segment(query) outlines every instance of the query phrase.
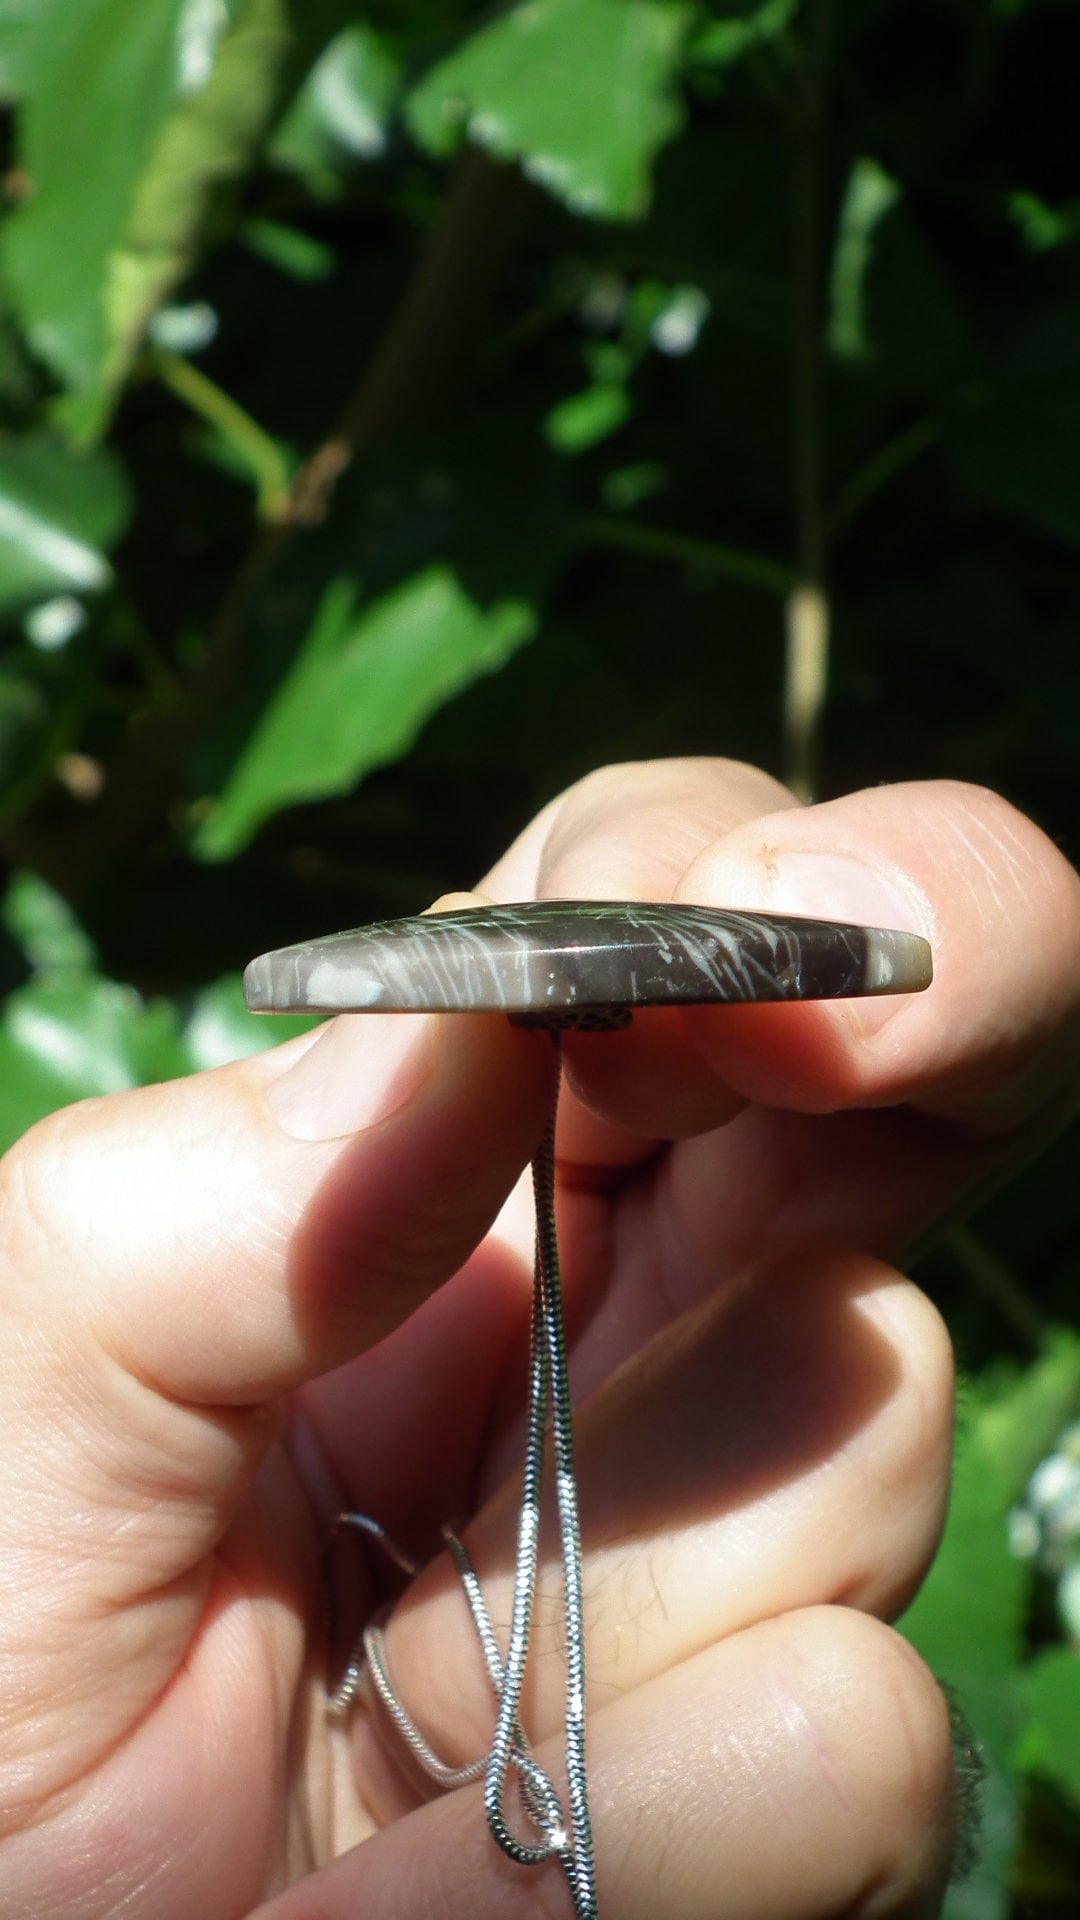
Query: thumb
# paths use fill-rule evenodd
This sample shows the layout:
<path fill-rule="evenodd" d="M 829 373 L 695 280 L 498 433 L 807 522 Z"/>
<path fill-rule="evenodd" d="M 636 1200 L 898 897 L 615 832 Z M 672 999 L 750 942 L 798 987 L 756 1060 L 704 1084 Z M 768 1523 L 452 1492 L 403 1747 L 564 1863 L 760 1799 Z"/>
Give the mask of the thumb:
<path fill-rule="evenodd" d="M 206 1595 L 204 1560 L 226 1529 L 275 1430 L 267 1411 L 277 1395 L 373 1344 L 456 1269 L 484 1233 L 540 1133 L 554 1065 L 546 1036 L 515 1031 L 499 1016 L 422 1018 L 388 1015 L 341 1020 L 271 1053 L 192 1079 L 89 1101 L 40 1123 L 0 1164 L 5 1246 L 0 1262 L 0 1562 L 6 1569 L 0 1638 L 10 1651 L 0 1747 L 20 1789 L 56 1769 L 91 1697 L 102 1741 L 134 1720 L 184 1652 Z"/>
<path fill-rule="evenodd" d="M 554 1067 L 546 1037 L 513 1030 L 501 1016 L 381 1015 L 339 1019 L 270 1053 L 186 1080 L 127 1092 L 65 1110 L 33 1129 L 0 1165 L 0 1202 L 5 1208 L 8 1269 L 0 1300 L 27 1309 L 60 1347 L 98 1348 L 125 1372 L 176 1402 L 253 1407 L 365 1350 L 398 1324 L 467 1257 L 490 1223 L 540 1135 Z"/>

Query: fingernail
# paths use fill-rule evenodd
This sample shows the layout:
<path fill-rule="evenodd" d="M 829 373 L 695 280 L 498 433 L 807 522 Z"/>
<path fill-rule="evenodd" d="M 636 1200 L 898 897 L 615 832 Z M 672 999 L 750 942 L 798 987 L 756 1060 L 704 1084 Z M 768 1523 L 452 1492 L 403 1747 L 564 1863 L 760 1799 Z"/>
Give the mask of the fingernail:
<path fill-rule="evenodd" d="M 933 917 L 928 899 L 917 886 L 898 870 L 874 866 L 852 855 L 763 849 L 759 860 L 743 858 L 720 862 L 710 876 L 711 888 L 719 888 L 714 897 L 729 905 L 918 933 L 932 941 Z M 843 1003 L 849 1024 L 866 1034 L 878 1031 L 908 999 L 908 995 L 889 995 Z"/>
<path fill-rule="evenodd" d="M 434 1059 L 433 1023 L 427 1014 L 342 1015 L 328 1022 L 301 1058 L 270 1086 L 266 1097 L 284 1130 L 300 1140 L 317 1141 L 344 1137 L 387 1119 L 411 1100 L 432 1071 Z"/>
<path fill-rule="evenodd" d="M 768 904 L 779 911 L 811 915 L 816 918 L 892 928 L 928 935 L 929 906 L 921 892 L 899 875 L 847 855 L 784 851 L 764 865 L 770 898 Z"/>

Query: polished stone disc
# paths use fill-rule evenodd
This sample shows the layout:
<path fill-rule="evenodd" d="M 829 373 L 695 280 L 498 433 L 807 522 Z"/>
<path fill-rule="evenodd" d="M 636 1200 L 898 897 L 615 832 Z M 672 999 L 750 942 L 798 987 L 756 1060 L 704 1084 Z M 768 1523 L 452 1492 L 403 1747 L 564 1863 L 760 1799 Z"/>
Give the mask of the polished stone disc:
<path fill-rule="evenodd" d="M 913 933 L 789 916 L 660 903 L 554 900 L 460 910 L 382 922 L 269 952 L 250 962 L 243 979 L 247 1004 L 254 1011 L 495 1011 L 549 1025 L 617 1025 L 633 1008 L 725 1002 L 814 1000 L 921 991 L 933 978 L 928 941 Z"/>

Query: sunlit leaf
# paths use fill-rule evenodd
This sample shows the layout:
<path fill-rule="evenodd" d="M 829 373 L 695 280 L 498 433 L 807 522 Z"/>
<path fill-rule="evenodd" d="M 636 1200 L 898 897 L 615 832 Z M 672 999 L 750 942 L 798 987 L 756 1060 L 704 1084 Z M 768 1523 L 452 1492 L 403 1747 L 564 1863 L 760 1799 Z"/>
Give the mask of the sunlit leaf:
<path fill-rule="evenodd" d="M 478 676 L 498 669 L 533 633 L 537 617 L 526 601 L 506 598 L 485 609 L 472 600 L 448 566 L 432 565 L 371 605 L 357 607 L 354 581 L 340 577 L 327 588 L 309 636 L 250 739 L 224 791 L 199 836 L 198 849 L 211 858 L 234 854 L 266 818 L 284 806 L 348 790 L 366 773 L 399 757 L 413 742 L 427 719 Z"/>
<path fill-rule="evenodd" d="M 569 396 L 550 411 L 545 422 L 545 432 L 550 444 L 562 452 L 572 454 L 583 451 L 607 438 L 623 424 L 632 411 L 630 397 L 623 386 L 608 384 L 597 384 L 579 394 Z"/>
<path fill-rule="evenodd" d="M 318 1024 L 318 1019 L 309 1016 L 293 1015 L 258 1018 L 248 1011 L 244 1000 L 241 974 L 222 976 L 198 994 L 183 1026 L 182 1041 L 190 1070 L 210 1069 L 266 1050 Z"/>
<path fill-rule="evenodd" d="M 674 0 L 527 0 L 470 38 L 426 76 L 407 101 L 406 116 L 415 137 L 433 153 L 449 154 L 466 136 L 503 159 L 521 159 L 525 172 L 575 211 L 599 217 L 630 219 L 642 216 L 649 204 L 653 158 L 682 125 L 682 110 L 675 84 L 693 9 Z"/>
<path fill-rule="evenodd" d="M 68 903 L 38 875 L 29 870 L 20 870 L 11 877 L 0 903 L 0 921 L 17 942 L 34 971 L 72 973 L 93 971 L 96 957 L 93 945 Z"/>
<path fill-rule="evenodd" d="M 276 98 L 281 69 L 290 47 L 287 0 L 233 0 L 231 21 L 192 76 L 162 127 L 139 180 L 128 219 L 107 264 L 105 299 L 108 333 L 105 379 L 115 384 L 140 340 L 151 315 L 188 268 L 211 192 L 241 173 L 268 123 Z"/>
<path fill-rule="evenodd" d="M 691 285 L 677 285 L 668 292 L 660 309 L 652 318 L 649 327 L 649 338 L 656 349 L 669 357 L 680 358 L 694 350 L 711 311 L 711 301 L 701 288 Z"/>
<path fill-rule="evenodd" d="M 383 36 L 369 24 L 357 22 L 338 35 L 315 64 L 269 144 L 268 157 L 278 165 L 299 174 L 316 194 L 336 192 L 341 166 L 378 158 L 384 153 L 402 79 L 402 62 Z"/>
<path fill-rule="evenodd" d="M 20 117 L 20 162 L 32 182 L 32 193 L 7 221 L 2 261 L 33 349 L 69 384 L 92 387 L 99 377 L 108 346 L 105 293 L 108 262 L 130 216 L 138 183 L 160 128 L 176 99 L 178 83 L 178 30 L 186 0 L 40 0 L 22 57 L 25 100 Z"/>
<path fill-rule="evenodd" d="M 1050 1647 L 1040 1652 L 1024 1674 L 1026 1722 L 1015 1754 L 1018 1767 L 1051 1782 L 1080 1811 L 1080 1652 L 1070 1647 Z"/>
<path fill-rule="evenodd" d="M 0 0 L 0 100 L 15 100 L 24 86 L 28 40 L 34 14 L 41 0 Z"/>
<path fill-rule="evenodd" d="M 182 1027 L 175 1007 L 166 1000 L 145 1001 L 134 989 L 80 968 L 50 968 L 0 1002 L 0 1151 L 5 1150 L 34 1122 L 60 1107 L 90 1096 L 102 1095 L 220 1065 L 269 1048 L 316 1023 L 301 1017 L 259 1022 L 244 1009 L 240 976 L 223 979 L 200 994 Z"/>
<path fill-rule="evenodd" d="M 44 0 L 25 55 L 26 102 L 21 119 L 21 157 L 34 189 L 9 222 L 3 250 L 7 273 L 32 346 L 76 393 L 62 417 L 83 440 L 99 432 L 113 393 L 156 308 L 190 265 L 211 192 L 243 170 L 268 121 L 291 40 L 285 0 L 230 0 L 211 7 L 193 0 Z"/>
<path fill-rule="evenodd" d="M 112 577 L 106 551 L 121 533 L 130 507 L 127 485 L 117 460 L 103 448 L 78 456 L 54 436 L 42 431 L 0 442 L 0 608 L 17 606 L 32 598 L 65 590 L 80 594 L 100 591 Z"/>
<path fill-rule="evenodd" d="M 133 989 L 99 974 L 94 946 L 68 903 L 33 871 L 20 871 L 10 879 L 0 903 L 0 926 L 13 940 L 32 970 L 32 978 L 0 1000 L 0 1152 L 43 1115 L 73 1101 L 217 1066 L 262 1051 L 318 1024 L 309 1016 L 259 1021 L 246 1010 L 240 974 L 226 975 L 199 991 L 182 1016 L 169 999 L 147 1000 Z"/>
<path fill-rule="evenodd" d="M 865 157 L 854 162 L 842 204 L 832 266 L 828 339 L 833 352 L 843 358 L 858 358 L 870 351 L 864 312 L 866 275 L 871 261 L 875 228 L 901 195 L 899 185 L 873 158 Z"/>
<path fill-rule="evenodd" d="M 174 1010 L 164 1002 L 146 1003 L 131 988 L 92 975 L 67 978 L 41 977 L 7 996 L 0 1017 L 0 1083 L 5 1091 L 0 1107 L 0 1149 L 9 1146 L 30 1124 L 56 1108 L 87 1096 L 109 1093 L 185 1071 L 186 1064 Z"/>
<path fill-rule="evenodd" d="M 1010 1764 L 1023 1710 L 1018 1673 L 1031 1580 L 1030 1568 L 1011 1553 L 1007 1521 L 1031 1474 L 1080 1400 L 1080 1339 L 1063 1332 L 1050 1341 L 1044 1358 L 1025 1372 L 975 1383 L 961 1417 L 951 1503 L 946 1531 L 929 1579 L 900 1625 L 937 1675 L 956 1692 L 987 1765 L 983 1836 L 977 1863 L 968 1881 L 950 1890 L 946 1920 L 1003 1920 L 1010 1910 L 1009 1864 L 1015 1848 L 1019 1808 Z"/>

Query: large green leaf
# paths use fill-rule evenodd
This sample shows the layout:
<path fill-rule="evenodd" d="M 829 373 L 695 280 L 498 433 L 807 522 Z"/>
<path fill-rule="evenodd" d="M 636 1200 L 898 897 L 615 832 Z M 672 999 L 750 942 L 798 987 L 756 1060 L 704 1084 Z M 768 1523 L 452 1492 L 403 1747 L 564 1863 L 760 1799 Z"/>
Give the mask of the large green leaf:
<path fill-rule="evenodd" d="M 108 262 L 130 216 L 137 186 L 161 125 L 176 100 L 178 81 L 178 29 L 186 0 L 40 0 L 21 58 L 25 99 L 20 122 L 20 160 L 35 189 L 7 223 L 3 254 L 6 275 L 33 349 L 71 386 L 89 386 L 97 382 L 107 351 L 105 290 Z"/>
<path fill-rule="evenodd" d="M 325 591 L 308 639 L 259 722 L 197 842 L 200 853 L 216 859 L 237 853 L 263 821 L 283 806 L 345 792 L 366 773 L 399 757 L 413 743 L 427 718 L 478 676 L 498 669 L 534 632 L 537 616 L 526 600 L 505 598 L 484 609 L 470 597 L 450 567 L 437 563 L 416 574 L 372 605 L 357 607 L 355 582 L 340 576 Z"/>
<path fill-rule="evenodd" d="M 0 1149 L 9 1146 L 29 1125 L 57 1107 L 91 1095 L 103 1094 L 182 1072 L 186 1066 L 175 1012 L 166 1002 L 145 1003 L 133 989 L 92 975 L 40 977 L 6 997 L 0 1022 L 0 1083 L 5 1091 L 0 1109 Z"/>
<path fill-rule="evenodd" d="M 240 975 L 227 975 L 201 990 L 183 1011 L 165 998 L 147 1000 L 133 988 L 100 975 L 93 945 L 68 904 L 33 872 L 23 870 L 11 877 L 0 903 L 0 925 L 33 970 L 32 977 L 0 1002 L 0 1152 L 37 1120 L 72 1101 L 209 1068 L 269 1048 L 315 1024 L 302 1016 L 260 1021 L 246 1011 Z"/>
<path fill-rule="evenodd" d="M 120 242 L 108 261 L 105 301 L 108 335 L 107 382 L 120 377 L 151 316 L 190 265 L 210 194 L 224 182 L 242 175 L 268 123 L 277 95 L 280 73 L 291 44 L 286 0 L 233 0 L 231 25 L 214 48 L 204 83 L 192 88 L 164 124 L 137 187 L 133 205 Z"/>
<path fill-rule="evenodd" d="M 0 0 L 0 100 L 16 99 L 23 89 L 29 32 L 39 0 Z"/>
<path fill-rule="evenodd" d="M 1010 1551 L 1007 1521 L 1032 1472 L 1080 1400 L 1080 1339 L 1063 1332 L 1048 1343 L 1045 1358 L 1025 1372 L 1003 1382 L 993 1377 L 975 1385 L 960 1430 L 950 1512 L 945 1534 L 930 1577 L 900 1626 L 940 1678 L 956 1692 L 987 1766 L 982 1839 L 977 1865 L 969 1879 L 950 1891 L 945 1920 L 1004 1920 L 1010 1909 L 1009 1868 L 1017 1837 L 1018 1807 L 1011 1762 L 1023 1710 L 1019 1671 L 1031 1580 L 1030 1569 Z"/>
<path fill-rule="evenodd" d="M 105 552 L 122 532 L 129 510 L 128 488 L 118 461 L 103 448 L 78 456 L 53 435 L 40 431 L 0 442 L 0 611 L 44 594 L 94 592 L 106 585 L 112 575 Z"/>
<path fill-rule="evenodd" d="M 682 125 L 682 110 L 674 85 L 694 9 L 675 0 L 528 0 L 470 38 L 423 79 L 407 100 L 406 115 L 415 137 L 433 153 L 448 154 L 467 136 L 501 158 L 522 160 L 526 173 L 579 213 L 630 220 L 644 214 L 649 203 L 653 157 Z"/>
<path fill-rule="evenodd" d="M 146 1000 L 132 988 L 89 971 L 78 968 L 44 972 L 8 995 L 0 1007 L 0 1151 L 4 1151 L 31 1125 L 55 1109 L 77 1100 L 177 1077 L 265 1050 L 316 1024 L 304 1016 L 261 1021 L 245 1011 L 240 976 L 228 976 L 202 991 L 183 1019 L 169 999 Z"/>
<path fill-rule="evenodd" d="M 1043 1650 L 1033 1661 L 1025 1676 L 1026 1723 L 1015 1755 L 1018 1767 L 1053 1783 L 1076 1808 L 1080 1811 L 1080 1652 L 1070 1647 L 1054 1647 Z"/>
<path fill-rule="evenodd" d="M 27 93 L 21 126 L 22 159 L 35 190 L 8 223 L 4 251 L 7 276 L 33 348 L 78 395 L 63 416 L 82 438 L 100 429 L 113 393 L 156 307 L 189 267 L 212 189 L 243 172 L 274 106 L 282 63 L 291 43 L 286 0 L 233 0 L 209 10 L 190 0 L 46 0 L 20 59 Z"/>
<path fill-rule="evenodd" d="M 0 1150 L 6 1149 L 29 1125 L 58 1107 L 88 1096 L 105 1094 L 185 1070 L 177 1015 L 164 1001 L 149 1005 L 131 988 L 103 978 L 96 972 L 94 949 L 65 901 L 32 872 L 19 872 L 8 883 L 0 909 L 0 920 L 35 970 L 29 982 L 6 996 L 0 1008 Z"/>

